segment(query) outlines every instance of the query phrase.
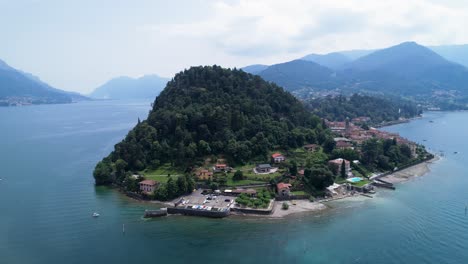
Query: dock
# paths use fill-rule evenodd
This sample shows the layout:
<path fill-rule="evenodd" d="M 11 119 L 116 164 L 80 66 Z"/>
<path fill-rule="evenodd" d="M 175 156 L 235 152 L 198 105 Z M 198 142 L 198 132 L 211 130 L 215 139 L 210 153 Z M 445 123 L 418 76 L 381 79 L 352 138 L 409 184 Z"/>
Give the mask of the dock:
<path fill-rule="evenodd" d="M 168 212 L 167 213 L 167 208 L 160 208 L 162 209 L 154 210 L 145 210 L 144 217 L 145 218 L 152 218 L 156 217 L 167 216 Z"/>
<path fill-rule="evenodd" d="M 379 178 L 375 178 L 371 184 L 377 187 L 385 188 L 389 189 L 394 190 L 396 189 L 393 183 L 388 182 L 383 180 Z"/>

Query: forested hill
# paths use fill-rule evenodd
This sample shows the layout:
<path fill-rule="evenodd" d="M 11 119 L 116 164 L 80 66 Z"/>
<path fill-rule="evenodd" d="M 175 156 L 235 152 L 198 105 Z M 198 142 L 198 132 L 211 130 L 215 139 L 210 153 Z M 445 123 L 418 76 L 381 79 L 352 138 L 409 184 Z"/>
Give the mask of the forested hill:
<path fill-rule="evenodd" d="M 341 96 L 334 97 L 330 96 L 306 101 L 306 105 L 311 111 L 319 116 L 327 119 L 331 121 L 344 121 L 346 118 L 369 117 L 371 124 L 379 124 L 383 122 L 395 121 L 400 118 L 412 118 L 422 113 L 415 103 L 410 102 L 399 99 L 387 99 L 371 96 L 355 94 L 349 97 Z"/>
<path fill-rule="evenodd" d="M 269 151 L 278 148 L 284 149 L 295 148 L 307 143 L 322 143 L 330 137 L 327 130 L 322 128 L 321 120 L 306 110 L 302 103 L 281 88 L 256 76 L 237 69 L 224 69 L 218 66 L 206 67 L 193 67 L 176 75 L 157 98 L 147 120 L 139 123 L 134 129 L 130 131 L 124 140 L 116 145 L 114 150 L 110 155 L 97 165 L 95 172 L 96 184 L 102 184 L 123 181 L 126 172 L 142 170 L 146 168 L 156 168 L 162 164 L 169 163 L 182 168 L 187 168 L 202 162 L 207 156 L 222 155 L 231 163 L 244 163 L 253 158 L 266 158 Z"/>

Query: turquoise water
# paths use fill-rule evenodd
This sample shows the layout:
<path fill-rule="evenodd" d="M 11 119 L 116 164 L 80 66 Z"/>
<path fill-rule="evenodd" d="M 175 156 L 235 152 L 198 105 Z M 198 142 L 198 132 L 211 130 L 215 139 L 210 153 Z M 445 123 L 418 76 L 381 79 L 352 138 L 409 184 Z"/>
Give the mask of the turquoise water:
<path fill-rule="evenodd" d="M 133 102 L 89 102 L 77 104 L 40 106 L 13 108 L 0 108 L 0 210 L 0 263 L 136 263 L 140 262 L 165 263 L 351 263 L 468 263 L 468 218 L 465 212 L 465 205 L 468 201 L 468 143 L 465 137 L 468 130 L 468 113 L 429 113 L 422 119 L 388 128 L 416 141 L 423 142 L 434 150 L 445 150 L 446 156 L 432 166 L 432 171 L 426 176 L 398 185 L 396 191 L 380 191 L 374 199 L 362 198 L 331 203 L 329 210 L 320 214 L 304 214 L 294 218 L 275 220 L 229 218 L 217 219 L 172 216 L 148 221 L 141 218 L 144 209 L 152 206 L 132 201 L 112 190 L 94 187 L 91 173 L 95 163 L 108 153 L 136 122 L 138 117 L 145 118 L 149 109 L 149 103 Z M 98 218 L 90 216 L 96 211 L 102 215 Z M 125 223 L 125 233 L 121 232 Z"/>
<path fill-rule="evenodd" d="M 353 183 L 358 182 L 362 180 L 360 177 L 353 177 L 348 179 L 346 180 Z"/>

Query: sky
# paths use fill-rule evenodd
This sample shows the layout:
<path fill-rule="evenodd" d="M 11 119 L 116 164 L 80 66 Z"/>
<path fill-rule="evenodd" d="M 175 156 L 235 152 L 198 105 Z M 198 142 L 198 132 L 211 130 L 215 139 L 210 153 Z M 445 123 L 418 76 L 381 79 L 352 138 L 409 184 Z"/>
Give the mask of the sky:
<path fill-rule="evenodd" d="M 156 74 L 167 78 L 191 66 L 216 64 L 226 67 L 241 67 L 252 64 L 272 64 L 292 60 L 310 53 L 325 53 L 343 50 L 385 48 L 408 40 L 427 45 L 468 44 L 468 0 L 393 0 L 389 1 L 373 0 L 251 0 L 176 0 L 172 1 L 146 0 L 0 0 L 0 58 L 13 67 L 32 73 L 56 88 L 87 94 L 110 79 L 119 76 L 139 77 L 146 74 Z"/>

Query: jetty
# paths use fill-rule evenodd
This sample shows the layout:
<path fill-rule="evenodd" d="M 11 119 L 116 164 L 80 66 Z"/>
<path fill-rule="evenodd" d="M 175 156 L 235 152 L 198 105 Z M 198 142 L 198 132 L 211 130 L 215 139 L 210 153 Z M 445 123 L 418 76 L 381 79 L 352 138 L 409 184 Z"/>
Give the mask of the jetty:
<path fill-rule="evenodd" d="M 377 187 L 385 188 L 389 189 L 394 190 L 396 189 L 393 183 L 388 182 L 379 178 L 374 178 L 372 184 L 373 185 Z"/>
<path fill-rule="evenodd" d="M 207 206 L 195 205 L 189 205 L 185 206 L 171 207 L 167 208 L 167 213 L 170 214 L 178 214 L 194 216 L 200 216 L 214 218 L 222 218 L 227 217 L 230 213 L 230 209 L 228 208 L 219 208 Z"/>
<path fill-rule="evenodd" d="M 162 209 L 154 210 L 145 210 L 144 217 L 145 218 L 152 218 L 156 217 L 167 216 L 168 212 L 167 213 L 167 208 L 160 208 Z"/>

